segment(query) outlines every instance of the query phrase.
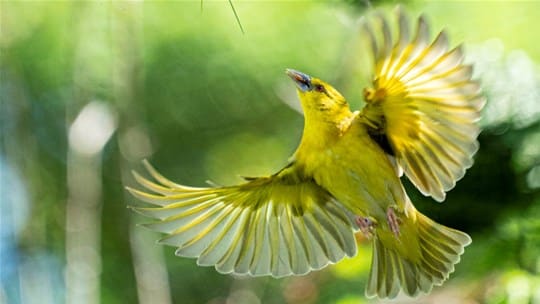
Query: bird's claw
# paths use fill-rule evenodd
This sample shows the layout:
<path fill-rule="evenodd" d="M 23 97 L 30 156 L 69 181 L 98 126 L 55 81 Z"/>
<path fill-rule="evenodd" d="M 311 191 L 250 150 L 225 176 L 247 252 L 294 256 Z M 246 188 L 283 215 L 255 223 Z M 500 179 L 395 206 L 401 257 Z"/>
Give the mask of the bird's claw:
<path fill-rule="evenodd" d="M 389 207 L 386 213 L 387 217 L 387 221 L 390 229 L 394 234 L 397 239 L 400 236 L 399 219 L 397 216 L 393 207 Z"/>
<path fill-rule="evenodd" d="M 367 239 L 371 239 L 373 236 L 374 231 L 376 224 L 374 221 L 369 218 L 370 217 L 357 216 L 355 220 L 356 224 Z"/>

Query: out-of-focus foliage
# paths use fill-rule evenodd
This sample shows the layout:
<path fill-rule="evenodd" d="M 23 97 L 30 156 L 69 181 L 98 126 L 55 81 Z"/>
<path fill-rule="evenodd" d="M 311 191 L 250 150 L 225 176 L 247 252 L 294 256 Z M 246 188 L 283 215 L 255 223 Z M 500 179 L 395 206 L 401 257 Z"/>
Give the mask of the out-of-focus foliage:
<path fill-rule="evenodd" d="M 359 256 L 306 276 L 282 279 L 233 277 L 217 274 L 213 269 L 196 266 L 194 260 L 174 258 L 174 249 L 153 245 L 157 235 L 134 225 L 141 220 L 125 206 L 138 203 L 123 191 L 123 184 L 133 185 L 129 171 L 140 167 L 140 160 L 146 157 L 167 176 L 186 184 L 203 185 L 207 179 L 218 184 L 236 183 L 241 175 L 269 174 L 283 166 L 300 138 L 303 118 L 293 109 L 296 102 L 295 89 L 284 74 L 284 68 L 294 68 L 329 81 L 342 91 L 356 108 L 361 105 L 361 89 L 369 78 L 368 59 L 357 21 L 369 10 L 364 1 L 320 2 L 233 1 L 245 33 L 241 32 L 228 2 L 205 1 L 201 12 L 200 2 L 35 2 L 1 1 L 0 6 L 0 140 L 0 303 L 61 303 L 87 294 L 78 292 L 77 282 L 94 282 L 86 291 L 105 303 L 311 303 L 370 303 L 362 296 L 371 256 L 367 241 L 360 239 Z M 410 195 L 418 208 L 435 220 L 470 233 L 473 239 L 450 282 L 420 300 L 425 303 L 540 303 L 540 45 L 536 36 L 540 23 L 540 2 L 448 2 L 405 4 L 412 13 L 424 12 L 435 28 L 447 28 L 454 43 L 464 42 L 468 61 L 475 64 L 476 77 L 482 82 L 488 101 L 484 114 L 480 148 L 474 165 L 441 205 L 425 198 L 408 185 Z M 85 109 L 102 109 L 87 117 Z M 86 122 L 75 129 L 75 119 Z M 399 299 L 404 303 L 414 303 L 418 300 Z"/>

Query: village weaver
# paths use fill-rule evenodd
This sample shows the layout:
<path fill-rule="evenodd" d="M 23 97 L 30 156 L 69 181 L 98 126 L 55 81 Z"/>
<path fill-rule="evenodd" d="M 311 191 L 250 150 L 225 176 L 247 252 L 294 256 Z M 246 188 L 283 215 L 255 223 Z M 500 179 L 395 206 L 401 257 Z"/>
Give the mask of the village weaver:
<path fill-rule="evenodd" d="M 174 183 L 162 176 L 145 161 L 145 165 L 155 182 L 134 173 L 136 180 L 154 194 L 128 188 L 134 196 L 158 207 L 134 209 L 143 215 L 160 220 L 146 226 L 166 234 L 161 243 L 178 247 L 176 255 L 197 258 L 198 265 L 213 266 L 221 273 L 282 277 L 292 275 L 302 275 L 355 255 L 357 250 L 354 234 L 358 230 L 373 243 L 372 265 L 366 288 L 367 297 L 393 298 L 401 291 L 410 296 L 429 292 L 434 285 L 440 285 L 446 280 L 471 240 L 467 234 L 439 224 L 417 211 L 408 197 L 400 180 L 402 173 L 425 195 L 441 202 L 473 162 L 472 157 L 477 150 L 478 122 L 484 101 L 478 84 L 471 80 L 472 67 L 463 63 L 463 52 L 460 46 L 450 49 L 447 34 L 442 30 L 431 43 L 428 24 L 422 16 L 418 19 L 415 33 L 411 34 L 407 17 L 399 7 L 397 13 L 397 36 L 394 40 L 388 21 L 380 15 L 376 16 L 374 26 L 364 22 L 364 31 L 374 56 L 374 76 L 371 87 L 364 90 L 365 107 L 360 111 L 352 112 L 345 98 L 330 84 L 289 68 L 286 72 L 296 85 L 305 120 L 303 134 L 299 145 L 286 166 L 271 176 L 247 178 L 244 183 L 234 186 L 190 187 Z"/>

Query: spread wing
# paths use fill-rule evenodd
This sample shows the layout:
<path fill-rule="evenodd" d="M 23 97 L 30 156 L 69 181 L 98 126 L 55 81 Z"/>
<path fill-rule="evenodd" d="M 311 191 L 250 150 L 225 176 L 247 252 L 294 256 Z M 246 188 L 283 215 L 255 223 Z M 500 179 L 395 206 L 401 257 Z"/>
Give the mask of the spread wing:
<path fill-rule="evenodd" d="M 397 163 L 412 182 L 424 195 L 431 196 L 438 201 L 444 201 L 446 191 L 450 190 L 472 164 L 472 157 L 479 147 L 476 139 L 479 133 L 479 128 L 476 124 L 485 101 L 481 95 L 479 85 L 471 80 L 472 66 L 463 64 L 463 52 L 460 46 L 450 49 L 447 34 L 442 30 L 431 43 L 428 25 L 423 17 L 419 17 L 415 34 L 411 36 L 406 15 L 398 7 L 398 38 L 393 39 L 389 23 L 382 17 L 378 15 L 375 30 L 366 22 L 365 27 L 374 56 L 375 68 L 373 87 L 364 91 L 366 104 L 359 117 L 368 127 L 369 133 L 390 154 L 396 158 Z"/>
<path fill-rule="evenodd" d="M 270 177 L 249 178 L 246 183 L 237 186 L 225 187 L 195 188 L 176 184 L 165 178 L 145 161 L 147 169 L 156 182 L 150 181 L 134 172 L 135 179 L 153 194 L 129 188 L 128 189 L 136 198 L 156 206 L 151 208 L 133 208 L 144 216 L 158 219 L 155 223 L 145 224 L 150 228 L 168 235 L 159 242 L 177 247 L 176 255 L 197 258 L 198 265 L 213 266 L 221 273 L 248 274 L 255 276 L 270 275 L 278 277 L 294 274 L 304 274 L 340 260 L 345 256 L 354 256 L 357 250 L 350 215 L 333 197 L 311 180 L 299 177 L 291 166 Z"/>

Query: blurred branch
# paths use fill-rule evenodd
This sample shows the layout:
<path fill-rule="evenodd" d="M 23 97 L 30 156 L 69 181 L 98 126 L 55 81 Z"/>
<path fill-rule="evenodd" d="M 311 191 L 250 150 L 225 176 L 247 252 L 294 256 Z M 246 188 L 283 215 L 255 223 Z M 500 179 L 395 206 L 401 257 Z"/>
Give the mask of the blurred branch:
<path fill-rule="evenodd" d="M 101 266 L 101 219 L 102 197 L 101 157 L 103 148 L 117 128 L 113 113 L 103 103 L 91 102 L 83 108 L 69 129 L 69 148 L 67 158 L 67 173 L 68 195 L 66 222 L 66 258 L 67 262 L 66 279 L 66 303 L 99 303 Z"/>
<path fill-rule="evenodd" d="M 143 76 L 140 56 L 143 43 L 143 6 L 122 2 L 113 4 L 113 13 L 115 17 L 111 22 L 114 29 L 111 33 L 113 43 L 112 88 L 113 98 L 122 110 L 122 119 L 117 138 L 121 155 L 120 166 L 122 184 L 127 185 L 132 182 L 131 171 L 135 163 L 139 163 L 141 159 L 149 156 L 152 150 L 149 137 L 144 126 L 140 125 L 141 117 L 141 111 L 137 106 L 136 99 L 143 87 L 142 82 Z M 154 236 L 151 232 L 137 229 L 130 211 L 129 235 L 131 254 L 136 283 L 136 288 L 139 304 L 160 303 L 165 304 L 172 303 L 169 280 L 163 253 L 163 246 L 153 246 Z M 124 196 L 123 202 L 127 202 L 131 197 Z"/>

